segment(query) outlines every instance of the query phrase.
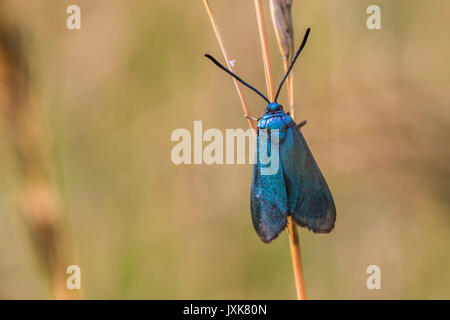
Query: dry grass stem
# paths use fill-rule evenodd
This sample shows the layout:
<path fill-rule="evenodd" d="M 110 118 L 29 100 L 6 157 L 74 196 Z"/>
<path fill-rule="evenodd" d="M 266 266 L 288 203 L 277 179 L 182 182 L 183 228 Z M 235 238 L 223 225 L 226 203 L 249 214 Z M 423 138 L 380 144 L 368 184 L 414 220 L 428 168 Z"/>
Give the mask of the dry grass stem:
<path fill-rule="evenodd" d="M 270 5 L 271 15 L 274 26 L 275 32 L 280 49 L 283 59 L 288 61 L 292 58 L 293 52 L 293 29 L 291 13 L 291 7 L 292 1 L 284 0 L 270 0 Z"/>
<path fill-rule="evenodd" d="M 271 15 L 279 47 L 283 60 L 284 71 L 286 72 L 294 53 L 294 34 L 291 11 L 292 0 L 270 0 L 270 5 Z M 287 80 L 287 85 L 289 105 L 289 110 L 293 119 L 295 115 L 294 100 L 293 73 L 291 73 Z"/>
<path fill-rule="evenodd" d="M 234 73 L 234 69 L 230 61 L 231 61 L 230 57 L 225 47 L 224 42 L 217 23 L 212 11 L 208 0 L 203 0 L 207 12 L 215 34 L 228 68 Z M 239 83 L 236 79 L 232 78 L 237 91 L 244 111 L 244 115 L 246 116 L 248 123 L 254 134 L 256 135 L 256 129 L 254 124 L 249 114 L 247 103 L 243 95 L 242 90 Z"/>
<path fill-rule="evenodd" d="M 304 275 L 300 244 L 297 226 L 290 216 L 289 215 L 287 222 L 287 229 L 289 238 L 291 254 L 293 267 L 296 290 L 298 300 L 307 300 L 306 289 L 304 279 Z"/>
<path fill-rule="evenodd" d="M 261 0 L 254 0 L 258 26 L 260 39 L 264 64 L 265 76 L 266 80 L 267 92 L 267 97 L 270 101 L 274 101 L 274 95 L 273 82 L 271 68 L 270 58 L 268 45 L 266 32 L 264 20 L 263 10 Z"/>

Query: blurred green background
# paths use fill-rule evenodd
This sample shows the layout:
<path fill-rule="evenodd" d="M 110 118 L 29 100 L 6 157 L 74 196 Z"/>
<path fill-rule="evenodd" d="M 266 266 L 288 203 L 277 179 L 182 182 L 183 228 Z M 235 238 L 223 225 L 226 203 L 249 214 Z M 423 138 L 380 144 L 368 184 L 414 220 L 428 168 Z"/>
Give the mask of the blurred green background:
<path fill-rule="evenodd" d="M 81 268 L 83 295 L 88 299 L 294 299 L 295 293 L 288 239 L 285 232 L 269 246 L 262 243 L 254 232 L 250 216 L 251 165 L 174 165 L 170 159 L 172 131 L 180 127 L 193 131 L 193 120 L 203 120 L 203 128 L 248 128 L 232 80 L 202 56 L 206 52 L 224 61 L 201 1 L 47 0 L 20 1 L 3 0 L 2 12 L 19 29 L 30 69 L 30 90 L 42 110 L 46 133 L 51 141 L 49 150 L 52 180 L 61 200 L 66 229 Z M 450 299 L 450 147 L 450 43 L 448 39 L 450 2 L 444 0 L 428 2 L 415 0 L 339 1 L 293 1 L 293 19 L 297 44 L 308 26 L 312 31 L 306 48 L 295 68 L 296 119 L 309 121 L 302 131 L 332 190 L 337 210 L 336 228 L 330 235 L 317 235 L 300 228 L 307 293 L 311 299 Z M 48 298 L 47 285 L 27 231 L 17 213 L 19 198 L 17 162 L 2 123 L 0 130 L 0 298 Z M 236 62 L 236 72 L 259 89 L 265 89 L 264 72 L 253 1 L 211 1 L 230 55 Z M 283 68 L 270 17 L 268 2 L 263 0 L 275 82 L 282 77 Z M 82 29 L 71 31 L 66 28 L 66 7 L 72 3 L 82 7 Z M 381 7 L 382 31 L 366 29 L 366 8 L 373 3 Z M 366 289 L 366 267 L 373 264 L 381 266 L 381 290 Z M 258 118 L 265 108 L 260 98 L 245 89 L 251 114 Z M 287 105 L 285 90 L 279 100 Z"/>

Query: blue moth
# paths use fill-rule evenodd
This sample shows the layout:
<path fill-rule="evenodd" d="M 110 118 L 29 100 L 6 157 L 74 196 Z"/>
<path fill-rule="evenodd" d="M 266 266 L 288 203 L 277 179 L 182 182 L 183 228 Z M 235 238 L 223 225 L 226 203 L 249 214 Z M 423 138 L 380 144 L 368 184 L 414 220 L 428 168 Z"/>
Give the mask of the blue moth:
<path fill-rule="evenodd" d="M 253 174 L 251 190 L 251 212 L 254 228 L 263 242 L 268 243 L 274 239 L 286 228 L 288 215 L 292 217 L 297 224 L 316 233 L 328 233 L 334 228 L 336 217 L 336 210 L 330 190 L 300 130 L 305 121 L 297 125 L 290 116 L 277 101 L 279 93 L 295 62 L 305 45 L 310 31 L 308 27 L 303 40 L 278 88 L 274 102 L 269 101 L 263 94 L 222 65 L 210 55 L 205 54 L 212 62 L 263 98 L 268 104 L 265 109 L 265 113 L 257 120 L 257 138 L 256 159 L 253 169 Z M 269 155 L 277 160 L 277 169 L 265 175 L 264 171 L 266 166 L 262 154 Z"/>

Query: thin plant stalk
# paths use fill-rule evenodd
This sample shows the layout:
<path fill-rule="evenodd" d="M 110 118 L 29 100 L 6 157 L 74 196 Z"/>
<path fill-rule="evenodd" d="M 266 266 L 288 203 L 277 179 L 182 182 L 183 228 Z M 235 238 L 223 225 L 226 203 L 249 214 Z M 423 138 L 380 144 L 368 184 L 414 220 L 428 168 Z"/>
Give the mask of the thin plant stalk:
<path fill-rule="evenodd" d="M 265 74 L 268 98 L 272 102 L 274 99 L 273 84 L 271 68 L 270 58 L 268 45 L 266 32 L 265 28 L 263 10 L 261 0 L 254 0 L 255 8 L 258 25 L 260 39 L 261 45 L 264 64 L 264 68 Z"/>
<path fill-rule="evenodd" d="M 289 105 L 289 111 L 291 116 L 295 121 L 295 114 L 294 95 L 294 89 L 293 82 L 294 84 L 293 77 L 294 77 L 293 73 L 290 73 L 286 81 Z M 289 60 L 285 59 L 283 59 L 283 63 L 284 71 L 287 72 L 289 65 Z"/>
<path fill-rule="evenodd" d="M 294 35 L 291 12 L 292 0 L 270 0 L 270 7 L 271 15 L 276 36 L 283 62 L 284 72 L 286 72 L 289 66 L 295 50 Z M 288 92 L 289 110 L 292 118 L 295 118 L 294 95 L 294 91 L 293 82 L 294 74 L 290 73 L 286 83 Z"/>
<path fill-rule="evenodd" d="M 234 73 L 234 67 L 232 66 L 230 57 L 225 47 L 223 39 L 221 34 L 216 20 L 212 11 L 208 0 L 203 0 L 204 4 L 216 37 L 227 65 L 228 68 Z M 232 78 L 243 108 L 246 119 L 247 118 L 249 126 L 252 130 L 253 134 L 256 135 L 256 129 L 254 124 L 250 117 L 246 100 L 243 94 L 239 83 L 236 79 Z"/>
<path fill-rule="evenodd" d="M 290 248 L 292 260 L 296 290 L 298 300 L 307 300 L 306 289 L 304 279 L 304 275 L 302 259 L 301 250 L 298 232 L 297 225 L 290 215 L 287 219 L 287 229 L 289 238 Z"/>
<path fill-rule="evenodd" d="M 287 220 L 287 230 L 289 238 L 293 268 L 297 297 L 300 300 L 306 300 L 306 292 L 304 280 L 304 276 L 300 244 L 296 222 L 289 216 Z M 263 49 L 263 56 L 265 68 L 266 79 L 268 90 L 268 97 L 270 101 L 273 101 L 273 84 L 271 72 L 270 59 L 268 48 L 267 39 L 264 22 L 263 10 L 261 0 L 255 0 L 255 6 L 258 23 L 261 45 Z M 292 97 L 293 95 L 292 89 L 290 90 Z"/>

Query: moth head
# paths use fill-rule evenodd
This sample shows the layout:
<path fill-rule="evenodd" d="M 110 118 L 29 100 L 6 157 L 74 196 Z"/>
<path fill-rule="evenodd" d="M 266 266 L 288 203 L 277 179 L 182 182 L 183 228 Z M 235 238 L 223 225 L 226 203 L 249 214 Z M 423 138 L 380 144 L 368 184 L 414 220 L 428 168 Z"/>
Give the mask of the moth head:
<path fill-rule="evenodd" d="M 267 113 L 271 113 L 281 111 L 283 111 L 283 107 L 279 104 L 274 102 L 275 103 L 270 103 L 270 104 L 266 106 L 265 112 Z"/>

